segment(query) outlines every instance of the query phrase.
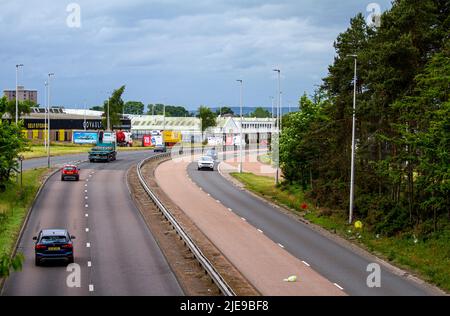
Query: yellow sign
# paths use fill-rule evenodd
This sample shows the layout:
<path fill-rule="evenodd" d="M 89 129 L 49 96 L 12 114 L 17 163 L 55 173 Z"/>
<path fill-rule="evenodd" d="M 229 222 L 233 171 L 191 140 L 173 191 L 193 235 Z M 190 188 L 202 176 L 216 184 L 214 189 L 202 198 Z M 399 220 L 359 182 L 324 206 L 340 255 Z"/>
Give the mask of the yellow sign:
<path fill-rule="evenodd" d="M 165 131 L 163 132 L 164 138 L 164 142 L 167 143 L 178 143 L 182 141 L 182 137 L 181 132 L 169 131 Z"/>

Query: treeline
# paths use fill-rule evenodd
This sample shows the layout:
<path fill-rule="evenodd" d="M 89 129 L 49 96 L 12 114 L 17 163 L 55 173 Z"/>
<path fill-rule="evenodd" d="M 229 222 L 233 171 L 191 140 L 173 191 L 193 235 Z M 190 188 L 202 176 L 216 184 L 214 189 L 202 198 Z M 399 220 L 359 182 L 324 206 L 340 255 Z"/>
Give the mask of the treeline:
<path fill-rule="evenodd" d="M 318 205 L 344 214 L 348 214 L 351 153 L 354 58 L 348 55 L 358 54 L 357 103 L 357 143 L 355 205 L 356 215 L 378 233 L 392 234 L 412 229 L 425 235 L 448 226 L 450 215 L 450 17 L 450 2 L 446 0 L 399 0 L 393 2 L 393 7 L 382 15 L 381 24 L 378 28 L 368 27 L 363 16 L 359 15 L 352 19 L 349 29 L 338 37 L 335 43 L 336 57 L 321 87 L 311 99 L 304 95 L 300 101 L 301 111 L 284 117 L 284 129 L 280 147 L 280 161 L 287 181 L 301 184 L 310 196 Z"/>

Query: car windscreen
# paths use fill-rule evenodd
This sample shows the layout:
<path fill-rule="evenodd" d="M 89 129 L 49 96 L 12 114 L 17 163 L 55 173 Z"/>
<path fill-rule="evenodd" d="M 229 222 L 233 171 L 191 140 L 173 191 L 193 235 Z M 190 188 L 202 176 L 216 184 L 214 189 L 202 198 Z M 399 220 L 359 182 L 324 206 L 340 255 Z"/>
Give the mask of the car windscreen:
<path fill-rule="evenodd" d="M 65 167 L 64 170 L 66 171 L 70 171 L 68 172 L 72 171 L 73 172 L 77 170 L 75 167 Z"/>
<path fill-rule="evenodd" d="M 40 242 L 44 244 L 59 243 L 63 243 L 67 242 L 67 238 L 64 236 L 43 236 Z"/>
<path fill-rule="evenodd" d="M 203 157 L 202 156 L 201 161 L 209 162 L 212 162 L 213 160 L 211 157 L 207 156 Z"/>

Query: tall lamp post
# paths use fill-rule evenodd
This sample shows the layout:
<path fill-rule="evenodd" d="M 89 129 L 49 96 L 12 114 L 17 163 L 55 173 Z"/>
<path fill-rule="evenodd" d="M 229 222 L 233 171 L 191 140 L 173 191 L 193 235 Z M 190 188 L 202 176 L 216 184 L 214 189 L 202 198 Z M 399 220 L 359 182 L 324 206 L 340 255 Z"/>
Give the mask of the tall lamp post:
<path fill-rule="evenodd" d="M 51 100 L 50 95 L 51 79 L 54 75 L 54 73 L 49 73 L 48 76 L 48 83 L 47 81 L 48 86 L 48 90 L 47 94 L 48 102 L 47 107 L 48 115 L 47 134 L 47 155 L 48 167 L 49 169 L 51 165 L 50 156 L 50 148 L 51 142 L 50 133 L 51 129 L 50 124 L 51 119 L 50 118 L 50 108 Z"/>
<path fill-rule="evenodd" d="M 281 70 L 279 69 L 274 69 L 273 71 L 277 72 L 278 76 L 278 97 L 277 116 L 277 123 L 278 131 L 277 129 L 278 135 L 278 143 L 280 138 L 281 130 L 281 82 Z M 278 186 L 279 182 L 279 176 L 280 172 L 279 167 L 279 160 L 276 167 L 276 183 Z M 279 143 L 278 146 L 279 148 Z"/>
<path fill-rule="evenodd" d="M 348 55 L 348 57 L 354 58 L 354 85 L 353 108 L 352 131 L 352 147 L 351 168 L 351 172 L 350 195 L 349 218 L 349 224 L 352 224 L 353 220 L 354 204 L 355 180 L 355 164 L 356 142 L 356 107 L 357 85 L 357 55 Z"/>
<path fill-rule="evenodd" d="M 47 116 L 48 100 L 48 81 L 45 81 L 45 97 L 44 116 L 44 134 L 43 139 L 44 137 L 44 141 L 45 153 L 47 150 L 47 128 L 48 120 Z"/>
<path fill-rule="evenodd" d="M 240 83 L 240 158 L 239 173 L 243 173 L 243 127 L 243 80 L 238 80 L 236 81 Z"/>
<path fill-rule="evenodd" d="M 18 89 L 19 91 L 18 84 L 18 76 L 19 68 L 25 66 L 22 64 L 17 64 L 16 67 L 16 99 L 15 97 L 16 105 L 15 103 L 16 107 L 15 120 L 17 125 L 18 123 L 19 111 L 18 106 L 19 98 L 19 94 Z"/>

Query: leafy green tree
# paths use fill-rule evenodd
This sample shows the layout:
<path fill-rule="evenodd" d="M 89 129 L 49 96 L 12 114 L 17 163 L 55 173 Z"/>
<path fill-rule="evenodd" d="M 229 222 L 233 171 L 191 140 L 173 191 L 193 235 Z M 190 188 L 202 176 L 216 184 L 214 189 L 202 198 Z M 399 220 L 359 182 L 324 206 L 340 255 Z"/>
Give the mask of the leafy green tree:
<path fill-rule="evenodd" d="M 120 125 L 121 123 L 120 119 L 123 113 L 124 105 L 124 101 L 122 100 L 122 96 L 124 92 L 126 87 L 123 86 L 113 92 L 108 103 L 108 100 L 104 102 L 103 110 L 104 112 L 104 117 L 102 121 L 106 130 L 107 125 L 107 121 L 108 105 L 109 107 L 109 113 L 110 117 L 111 129 L 115 126 Z"/>
<path fill-rule="evenodd" d="M 139 115 L 143 115 L 144 113 L 145 105 L 141 102 L 133 101 L 129 101 L 125 103 L 124 108 L 124 113 L 126 114 Z"/>
<path fill-rule="evenodd" d="M 3 114 L 8 114 L 11 118 L 15 118 L 16 108 L 16 104 L 15 100 L 12 100 L 8 101 L 6 97 L 2 97 L 0 100 L 0 112 L 3 116 Z M 25 114 L 29 114 L 31 112 L 31 108 L 34 107 L 38 107 L 36 106 L 38 105 L 31 101 L 27 100 L 25 101 L 19 101 L 18 104 L 19 118 Z"/>
<path fill-rule="evenodd" d="M 28 140 L 23 136 L 22 131 L 23 127 L 22 124 L 17 125 L 14 123 L 9 123 L 9 122 L 0 120 L 0 191 L 4 190 L 6 182 L 10 180 L 11 173 L 18 168 L 18 158 L 21 153 L 27 150 Z"/>
<path fill-rule="evenodd" d="M 102 106 L 94 106 L 90 108 L 90 110 L 95 111 L 104 111 L 104 107 Z"/>
<path fill-rule="evenodd" d="M 198 111 L 199 112 L 198 117 L 201 121 L 202 126 L 201 127 L 203 134 L 208 128 L 212 128 L 216 126 L 217 126 L 217 120 L 216 122 L 217 117 L 215 113 L 209 108 L 204 106 L 201 106 Z"/>
<path fill-rule="evenodd" d="M 220 115 L 224 116 L 225 115 L 232 115 L 234 116 L 235 114 L 233 110 L 229 107 L 221 107 L 221 108 L 217 110 L 216 114 L 219 116 Z"/>
<path fill-rule="evenodd" d="M 185 107 L 181 106 L 176 106 L 166 105 L 165 110 L 166 117 L 190 117 L 191 115 L 190 113 Z M 149 109 L 147 114 L 150 115 L 163 115 L 164 113 L 164 105 L 162 104 L 149 104 L 148 109 Z"/>
<path fill-rule="evenodd" d="M 254 112 L 249 115 L 250 117 L 257 118 L 270 118 L 272 117 L 271 113 L 267 110 L 261 107 L 257 107 Z"/>

